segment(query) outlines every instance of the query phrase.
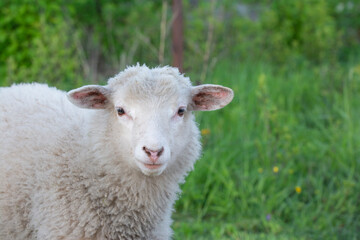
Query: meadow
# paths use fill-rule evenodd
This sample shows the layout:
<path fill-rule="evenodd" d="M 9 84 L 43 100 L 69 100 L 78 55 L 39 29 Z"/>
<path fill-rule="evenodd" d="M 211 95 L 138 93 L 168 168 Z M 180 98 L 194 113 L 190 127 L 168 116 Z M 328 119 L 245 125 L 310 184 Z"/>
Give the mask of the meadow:
<path fill-rule="evenodd" d="M 183 191 L 176 203 L 172 226 L 175 240 L 197 239 L 286 240 L 351 240 L 360 239 L 360 57 L 360 1 L 356 0 L 236 0 L 184 1 L 184 73 L 195 83 L 209 83 L 226 85 L 235 91 L 234 101 L 222 110 L 196 113 L 202 134 L 203 154 L 182 186 Z M 171 9 L 172 0 L 145 1 L 89 0 L 76 1 L 54 0 L 6 0 L 0 2 L 0 53 L 0 87 L 22 82 L 44 82 L 66 91 L 87 84 L 105 84 L 106 80 L 129 65 L 144 63 L 150 66 L 171 65 L 172 57 L 171 31 L 174 14 Z"/>
<path fill-rule="evenodd" d="M 273 239 L 360 239 L 360 233 L 360 150 L 360 124 L 358 120 L 360 116 L 360 63 L 355 61 L 344 65 L 338 64 L 324 64 L 320 66 L 312 66 L 308 64 L 291 64 L 284 67 L 273 67 L 269 64 L 234 62 L 225 61 L 217 65 L 207 82 L 228 86 L 234 89 L 235 98 L 229 106 L 219 111 L 200 113 L 197 116 L 202 132 L 204 152 L 202 158 L 196 163 L 194 171 L 189 174 L 186 183 L 182 186 L 183 192 L 176 205 L 173 228 L 175 232 L 175 239 L 240 239 L 244 240 Z M 194 82 L 197 76 L 191 76 Z"/>
<path fill-rule="evenodd" d="M 291 63 L 281 66 L 266 63 L 246 61 L 240 62 L 226 60 L 219 61 L 204 83 L 220 84 L 232 88 L 235 94 L 233 102 L 222 110 L 196 113 L 202 135 L 203 154 L 182 186 L 183 191 L 176 203 L 173 220 L 174 239 L 191 239 L 292 240 L 325 239 L 354 240 L 360 238 L 360 121 L 360 61 L 350 61 L 346 64 L 336 63 L 327 63 L 316 65 L 309 63 Z M 78 86 L 61 81 L 53 84 L 64 91 Z M 199 82 L 199 74 L 189 74 L 193 83 Z M 85 80 L 81 84 L 92 84 Z"/>

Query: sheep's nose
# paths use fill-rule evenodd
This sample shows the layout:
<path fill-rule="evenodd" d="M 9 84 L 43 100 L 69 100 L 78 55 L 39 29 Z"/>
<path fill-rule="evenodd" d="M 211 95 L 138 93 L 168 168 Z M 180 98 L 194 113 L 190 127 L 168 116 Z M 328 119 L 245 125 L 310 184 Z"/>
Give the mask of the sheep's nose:
<path fill-rule="evenodd" d="M 152 163 L 156 163 L 156 162 L 161 155 L 164 151 L 164 147 L 161 147 L 161 148 L 157 150 L 153 150 L 148 148 L 144 146 L 143 149 L 144 151 L 150 159 Z"/>

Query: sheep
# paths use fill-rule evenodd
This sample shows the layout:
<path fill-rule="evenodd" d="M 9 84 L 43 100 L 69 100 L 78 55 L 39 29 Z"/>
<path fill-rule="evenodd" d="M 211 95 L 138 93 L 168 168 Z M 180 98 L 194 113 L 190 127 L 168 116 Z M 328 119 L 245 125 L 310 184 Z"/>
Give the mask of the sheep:
<path fill-rule="evenodd" d="M 90 85 L 81 87 L 67 93 L 38 83 L 13 85 L 0 90 L 0 240 L 39 239 L 93 240 L 98 239 L 171 239 L 172 233 L 171 229 L 173 205 L 180 192 L 179 184 L 183 183 L 187 173 L 193 169 L 194 162 L 199 158 L 201 149 L 199 130 L 194 119 L 193 111 L 207 111 L 219 109 L 230 103 L 233 97 L 233 90 L 222 86 L 206 84 L 197 86 L 192 86 L 188 77 L 180 74 L 177 68 L 167 67 L 149 68 L 145 65 L 137 65 L 127 68 L 109 80 L 106 86 Z"/>

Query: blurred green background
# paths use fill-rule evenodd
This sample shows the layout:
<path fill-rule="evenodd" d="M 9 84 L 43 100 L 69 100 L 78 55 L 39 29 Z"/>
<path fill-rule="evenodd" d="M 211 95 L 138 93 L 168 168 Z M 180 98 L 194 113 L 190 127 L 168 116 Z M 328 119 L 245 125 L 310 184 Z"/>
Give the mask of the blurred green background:
<path fill-rule="evenodd" d="M 360 239 L 360 93 L 360 0 L 208 0 L 184 0 L 184 70 L 194 84 L 207 83 L 221 84 L 235 89 L 235 98 L 229 106 L 219 111 L 197 114 L 203 137 L 204 153 L 182 187 L 183 192 L 176 204 L 176 211 L 173 215 L 174 239 Z M 121 0 L 0 0 L 0 87 L 22 82 L 45 82 L 66 91 L 84 84 L 105 84 L 107 79 L 126 67 L 140 62 L 152 66 L 171 65 L 171 23 L 173 19 L 171 1 Z"/>

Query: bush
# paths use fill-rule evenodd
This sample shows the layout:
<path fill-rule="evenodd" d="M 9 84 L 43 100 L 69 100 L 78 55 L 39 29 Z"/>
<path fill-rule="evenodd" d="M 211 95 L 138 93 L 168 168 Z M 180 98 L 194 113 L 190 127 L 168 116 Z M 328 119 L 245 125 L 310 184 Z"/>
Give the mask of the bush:
<path fill-rule="evenodd" d="M 92 82 L 98 82 L 114 74 L 129 65 L 137 62 L 146 63 L 151 66 L 171 63 L 171 42 L 170 25 L 172 18 L 170 0 L 157 0 L 153 1 L 139 0 L 80 0 L 71 2 L 63 0 L 2 0 L 0 4 L 0 13 L 2 17 L 0 24 L 0 84 L 4 85 L 14 81 L 48 81 L 56 83 L 63 77 L 69 84 L 77 73 Z M 342 59 L 347 60 L 359 44 L 360 20 L 357 13 L 360 8 L 360 0 L 294 0 L 290 1 L 248 0 L 241 1 L 229 0 L 193 1 L 184 1 L 184 71 L 198 76 L 198 82 L 203 81 L 221 58 L 230 58 L 234 61 L 246 62 L 246 60 L 265 61 L 282 64 L 304 62 L 317 63 L 335 60 L 339 52 Z M 159 61 L 160 30 L 162 7 L 166 3 L 168 7 L 164 60 Z M 73 79 L 76 85 L 78 79 Z"/>
<path fill-rule="evenodd" d="M 8 85 L 15 82 L 45 82 L 62 87 L 68 87 L 78 85 L 80 72 L 80 61 L 76 46 L 76 39 L 77 35 L 76 30 L 71 29 L 71 21 L 65 19 L 66 16 L 63 11 L 61 1 L 55 1 L 49 2 L 44 0 L 40 1 L 15 1 L 2 2 L 0 8 L 1 14 L 4 14 L 5 20 L 0 22 L 0 35 L 3 36 L 0 40 L 0 45 L 4 51 L 0 55 L 0 59 L 5 65 L 0 66 L 1 85 Z"/>
<path fill-rule="evenodd" d="M 230 46 L 230 55 L 241 60 L 249 58 L 256 61 L 263 60 L 278 63 L 287 63 L 291 60 L 305 60 L 315 63 L 331 60 L 335 58 L 340 46 L 340 35 L 336 28 L 336 22 L 332 15 L 331 6 L 324 0 L 296 0 L 290 1 L 282 0 L 278 0 L 268 4 L 263 1 L 258 1 L 245 4 L 237 4 L 232 1 L 227 11 L 232 14 L 226 19 L 229 23 L 230 27 L 223 40 L 228 41 L 227 46 Z"/>
<path fill-rule="evenodd" d="M 138 62 L 158 65 L 159 20 L 161 16 L 160 11 L 161 1 L 147 1 L 141 0 L 120 2 L 115 0 L 93 1 L 83 0 L 71 2 L 60 0 L 51 1 L 43 0 L 24 0 L 4 1 L 0 2 L 0 15 L 5 16 L 4 21 L 0 21 L 0 48 L 6 50 L 0 53 L 0 61 L 6 64 L 0 65 L 0 85 L 7 85 L 13 82 L 46 81 L 55 85 L 63 83 L 65 87 L 78 84 L 80 80 L 77 76 L 83 76 L 89 81 L 96 82 L 103 79 L 104 75 L 108 77 L 128 65 Z"/>
<path fill-rule="evenodd" d="M 261 22 L 265 34 L 263 40 L 267 50 L 272 58 L 277 61 L 282 62 L 286 61 L 291 58 L 300 56 L 312 61 L 317 62 L 323 61 L 327 59 L 332 58 L 337 54 L 339 36 L 335 27 L 335 22 L 330 13 L 329 6 L 325 0 L 295 0 L 291 1 L 281 0 L 273 2 L 270 9 L 264 15 Z"/>
<path fill-rule="evenodd" d="M 341 36 L 340 60 L 349 60 L 349 57 L 357 56 L 360 42 L 360 17 L 359 13 L 360 9 L 360 0 L 354 0 L 350 1 L 348 0 L 329 0 L 330 11 L 332 15 L 336 21 L 336 26 L 338 31 Z"/>
<path fill-rule="evenodd" d="M 160 31 L 161 7 L 161 0 L 151 1 L 137 0 L 133 1 L 129 0 L 120 1 L 114 0 L 94 1 L 82 0 L 72 3 L 71 16 L 74 22 L 75 26 L 81 33 L 81 43 L 84 49 L 85 58 L 91 71 L 90 76 L 96 80 L 101 79 L 104 74 L 107 77 L 124 68 L 128 65 L 138 62 L 145 63 L 152 65 L 158 64 L 158 51 Z"/>
<path fill-rule="evenodd" d="M 5 85 L 10 85 L 11 83 L 28 82 L 34 81 L 47 83 L 63 88 L 69 89 L 73 87 L 80 86 L 83 81 L 81 79 L 81 67 L 79 53 L 76 47 L 77 35 L 73 33 L 64 22 L 60 22 L 53 26 L 42 24 L 40 31 L 41 37 L 34 39 L 31 54 L 29 57 L 31 64 L 29 67 L 22 65 L 11 56 L 7 59 L 7 74 L 5 80 Z"/>

